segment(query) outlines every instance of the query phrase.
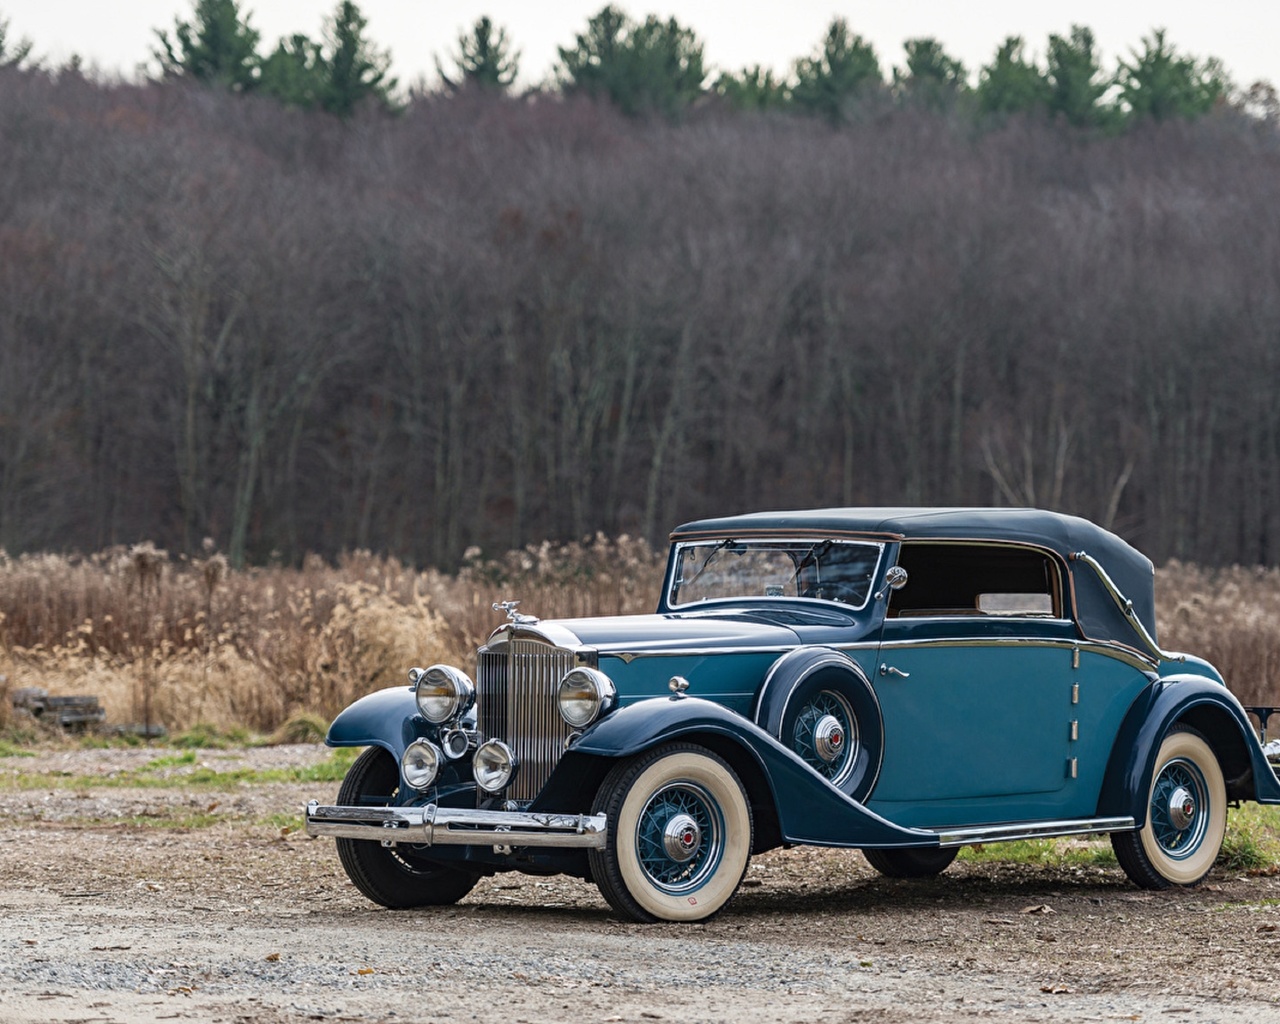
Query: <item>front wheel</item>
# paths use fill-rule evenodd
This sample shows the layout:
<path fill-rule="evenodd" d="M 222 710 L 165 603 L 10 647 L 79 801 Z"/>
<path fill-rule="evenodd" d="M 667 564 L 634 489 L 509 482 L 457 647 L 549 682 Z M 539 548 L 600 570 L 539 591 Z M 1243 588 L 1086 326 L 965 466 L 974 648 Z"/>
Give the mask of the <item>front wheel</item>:
<path fill-rule="evenodd" d="M 1222 770 L 1207 741 L 1198 732 L 1178 725 L 1165 736 L 1158 753 L 1149 794 L 1145 827 L 1137 831 L 1110 834 L 1112 844 L 1121 867 L 1133 882 L 1143 888 L 1157 890 L 1174 886 L 1193 886 L 1202 880 L 1216 861 L 1226 830 L 1226 794 Z"/>
<path fill-rule="evenodd" d="M 593 812 L 608 815 L 607 846 L 589 852 L 592 874 L 603 896 L 619 915 L 638 922 L 704 920 L 719 911 L 735 893 L 746 870 L 753 845 L 752 816 L 746 793 L 732 768 L 712 751 L 689 744 L 670 744 L 622 762 L 604 779 Z"/>
<path fill-rule="evenodd" d="M 469 893 L 478 880 L 478 874 L 441 864 L 417 855 L 413 846 L 401 845 L 386 848 L 377 841 L 337 838 L 335 842 L 340 860 L 351 881 L 361 893 L 374 902 L 391 909 L 454 904 Z M 338 793 L 337 804 L 345 806 L 390 806 L 398 791 L 400 779 L 399 766 L 390 753 L 379 747 L 370 747 L 359 756 L 348 771 Z"/>

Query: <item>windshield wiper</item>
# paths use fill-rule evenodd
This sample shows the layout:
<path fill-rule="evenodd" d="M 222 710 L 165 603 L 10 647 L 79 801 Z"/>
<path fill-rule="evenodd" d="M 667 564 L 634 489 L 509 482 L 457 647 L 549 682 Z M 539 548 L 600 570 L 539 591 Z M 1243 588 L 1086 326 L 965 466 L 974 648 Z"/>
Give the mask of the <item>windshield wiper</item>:
<path fill-rule="evenodd" d="M 813 544 L 797 564 L 796 569 L 789 583 L 795 583 L 803 570 L 810 565 L 816 563 L 834 544 L 834 540 L 828 539 Z"/>
<path fill-rule="evenodd" d="M 732 538 L 727 538 L 715 546 L 705 557 L 699 565 L 692 577 L 676 581 L 676 594 L 679 587 L 691 585 L 700 577 L 710 564 L 721 551 L 733 543 Z"/>

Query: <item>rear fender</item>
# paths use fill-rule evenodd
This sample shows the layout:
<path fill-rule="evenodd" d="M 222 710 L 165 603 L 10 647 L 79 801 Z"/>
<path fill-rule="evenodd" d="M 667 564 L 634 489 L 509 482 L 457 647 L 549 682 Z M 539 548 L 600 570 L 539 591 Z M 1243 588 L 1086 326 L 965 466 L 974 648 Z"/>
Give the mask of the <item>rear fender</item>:
<path fill-rule="evenodd" d="M 1175 675 L 1158 679 L 1131 704 L 1113 745 L 1099 800 L 1098 816 L 1132 816 L 1139 827 L 1146 823 L 1148 795 L 1161 742 L 1175 724 L 1190 725 L 1205 736 L 1222 766 L 1230 799 L 1253 800 L 1262 803 L 1280 803 L 1280 783 L 1266 760 L 1249 719 L 1236 697 L 1216 680 L 1196 675 Z"/>
<path fill-rule="evenodd" d="M 835 788 L 794 753 L 748 719 L 716 703 L 697 698 L 677 697 L 646 700 L 619 709 L 583 734 L 558 765 L 537 805 L 551 806 L 557 795 L 564 796 L 576 791 L 581 800 L 583 769 L 602 777 L 601 768 L 662 744 L 678 741 L 699 743 L 753 768 L 767 789 L 764 795 L 776 816 L 782 842 L 847 847 L 938 846 L 938 837 L 932 833 L 896 826 Z"/>

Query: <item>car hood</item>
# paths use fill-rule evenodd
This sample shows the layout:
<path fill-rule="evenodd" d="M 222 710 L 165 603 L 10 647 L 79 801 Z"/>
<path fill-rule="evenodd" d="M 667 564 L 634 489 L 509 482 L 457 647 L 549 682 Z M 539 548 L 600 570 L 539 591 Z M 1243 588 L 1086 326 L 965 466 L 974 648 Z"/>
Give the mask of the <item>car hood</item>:
<path fill-rule="evenodd" d="M 696 648 L 709 649 L 792 647 L 800 641 L 797 633 L 786 625 L 762 620 L 756 612 L 713 615 L 637 615 L 554 620 L 538 622 L 510 623 L 496 631 L 490 638 L 491 643 L 506 636 L 535 636 L 560 646 L 587 646 L 605 654 Z"/>

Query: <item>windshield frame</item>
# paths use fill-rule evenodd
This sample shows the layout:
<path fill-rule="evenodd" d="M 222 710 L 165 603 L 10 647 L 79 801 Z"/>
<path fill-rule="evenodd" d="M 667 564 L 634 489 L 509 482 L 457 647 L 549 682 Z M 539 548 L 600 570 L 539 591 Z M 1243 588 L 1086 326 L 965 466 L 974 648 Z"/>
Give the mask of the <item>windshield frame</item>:
<path fill-rule="evenodd" d="M 683 613 L 720 606 L 784 602 L 808 605 L 815 603 L 849 612 L 863 612 L 872 602 L 876 583 L 883 569 L 887 543 L 883 540 L 824 533 L 818 534 L 780 534 L 704 536 L 673 541 L 663 586 L 661 611 Z M 713 568 L 726 551 L 736 551 L 739 547 L 782 550 L 792 558 L 793 568 L 788 582 L 796 582 L 803 570 L 813 563 L 820 569 L 822 557 L 839 546 L 854 547 L 874 551 L 875 559 L 860 603 L 818 596 L 803 596 L 799 594 L 746 593 L 689 600 L 680 598 L 680 588 L 690 586 L 704 571 Z M 692 562 L 694 574 L 685 580 L 679 577 L 686 549 L 700 549 L 700 553 Z"/>

